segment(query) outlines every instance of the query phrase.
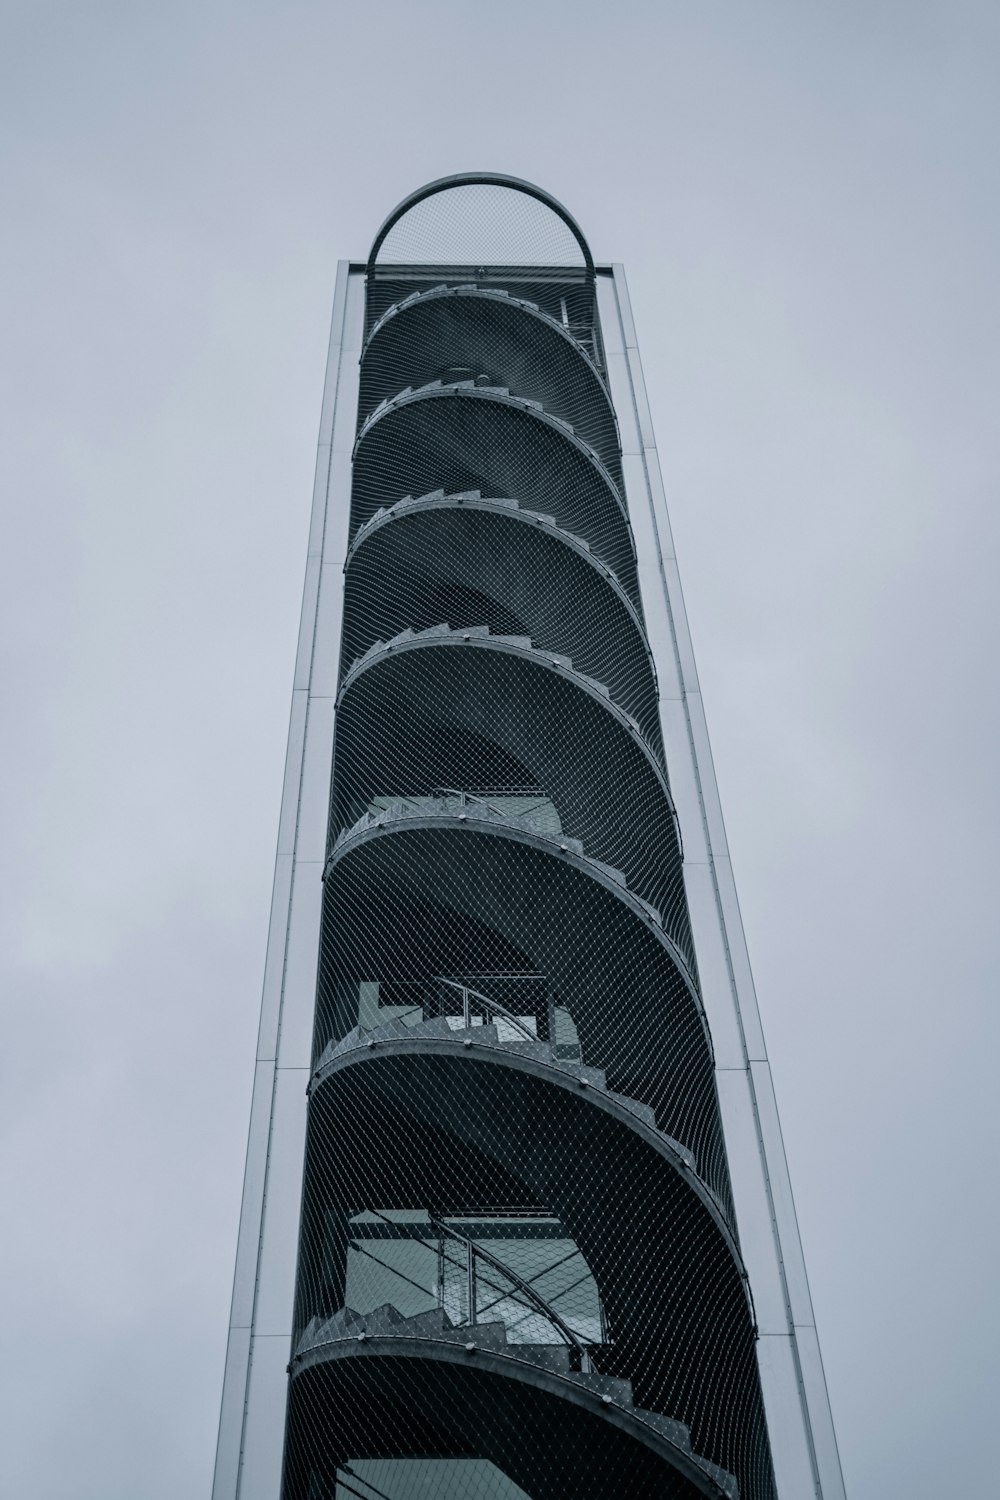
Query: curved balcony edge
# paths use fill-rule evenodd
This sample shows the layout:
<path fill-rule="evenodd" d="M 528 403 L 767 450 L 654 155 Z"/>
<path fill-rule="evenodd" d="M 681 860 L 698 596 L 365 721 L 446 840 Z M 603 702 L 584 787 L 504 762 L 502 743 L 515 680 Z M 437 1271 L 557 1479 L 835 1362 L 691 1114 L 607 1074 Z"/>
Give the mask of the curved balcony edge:
<path fill-rule="evenodd" d="M 405 496 L 389 506 L 379 508 L 359 527 L 348 549 L 344 564 L 345 574 L 360 548 L 373 536 L 386 526 L 414 515 L 437 509 L 477 510 L 505 517 L 535 529 L 540 529 L 586 561 L 614 593 L 627 612 L 641 638 L 654 682 L 656 678 L 655 666 L 643 621 L 614 570 L 596 554 L 588 541 L 560 525 L 553 516 L 523 506 L 515 499 L 484 496 L 479 489 L 447 494 L 440 489 L 417 497 Z"/>
<path fill-rule="evenodd" d="M 538 402 L 512 395 L 508 388 L 499 386 L 477 386 L 472 380 L 449 383 L 434 381 L 415 389 L 408 388 L 379 404 L 368 416 L 359 431 L 352 449 L 352 462 L 356 459 L 362 444 L 373 428 L 395 412 L 408 406 L 426 401 L 463 399 L 489 403 L 525 414 L 573 445 L 579 453 L 592 467 L 611 493 L 625 523 L 634 554 L 634 548 L 627 506 L 618 486 L 594 448 L 577 434 L 571 424 L 551 414 Z"/>
<path fill-rule="evenodd" d="M 609 412 L 617 429 L 617 417 L 605 378 L 589 353 L 570 331 L 537 304 L 500 288 L 483 287 L 470 283 L 462 285 L 442 285 L 413 293 L 388 307 L 372 327 L 363 344 L 360 359 L 364 361 L 376 336 L 398 316 L 417 306 L 425 306 L 432 301 L 464 297 L 487 301 L 491 300 L 516 309 L 537 320 L 557 335 L 580 357 L 597 382 L 606 400 Z"/>
<path fill-rule="evenodd" d="M 390 658 L 395 659 L 407 652 L 434 649 L 460 649 L 487 650 L 517 657 L 566 681 L 604 708 L 630 737 L 645 758 L 662 790 L 671 814 L 683 859 L 678 816 L 663 767 L 634 716 L 612 697 L 607 686 L 575 668 L 570 657 L 535 646 L 529 637 L 492 634 L 486 625 L 454 630 L 443 623 L 418 632 L 405 630 L 387 641 L 376 643 L 348 666 L 337 694 L 336 705 L 338 711 L 344 697 L 362 676 Z"/>
<path fill-rule="evenodd" d="M 358 1027 L 338 1042 L 331 1043 L 319 1058 L 306 1089 L 310 1098 L 328 1081 L 344 1070 L 390 1057 L 452 1057 L 459 1062 L 508 1068 L 561 1090 L 610 1116 L 663 1159 L 702 1203 L 725 1242 L 743 1286 L 751 1319 L 756 1330 L 756 1318 L 748 1277 L 739 1246 L 718 1196 L 698 1173 L 694 1153 L 656 1126 L 653 1109 L 607 1088 L 603 1070 L 579 1065 L 574 1070 L 551 1056 L 551 1048 L 543 1042 L 528 1044 L 499 1041 L 495 1025 L 453 1030 L 445 1022 L 431 1021 L 411 1028 L 397 1021 L 367 1032 Z"/>
<path fill-rule="evenodd" d="M 494 1331 L 503 1325 L 478 1324 L 473 1328 L 445 1329 L 444 1322 L 437 1336 L 429 1329 L 404 1332 L 405 1323 L 419 1321 L 399 1319 L 398 1329 L 368 1332 L 367 1324 L 382 1322 L 377 1313 L 365 1316 L 354 1315 L 343 1330 L 324 1332 L 337 1318 L 306 1330 L 287 1366 L 292 1388 L 308 1374 L 340 1361 L 417 1360 L 452 1371 L 457 1367 L 524 1387 L 534 1396 L 544 1393 L 574 1407 L 575 1413 L 600 1422 L 615 1432 L 623 1460 L 635 1444 L 681 1476 L 694 1494 L 717 1500 L 739 1500 L 739 1488 L 735 1477 L 691 1451 L 689 1434 L 684 1424 L 634 1406 L 628 1380 L 559 1370 L 528 1356 L 529 1346 L 519 1346 L 521 1354 L 509 1352 L 509 1346 Z M 544 1345 L 538 1354 L 543 1357 L 550 1352 Z"/>
<path fill-rule="evenodd" d="M 586 854 L 579 840 L 537 832 L 486 806 L 470 801 L 471 811 L 456 812 L 409 807 L 400 802 L 380 811 L 367 813 L 354 824 L 340 833 L 323 867 L 322 880 L 326 882 L 339 861 L 366 843 L 404 831 L 441 830 L 458 835 L 469 834 L 499 837 L 530 847 L 558 862 L 563 861 L 613 895 L 649 930 L 668 954 L 698 1015 L 713 1065 L 714 1053 L 703 1003 L 688 962 L 674 939 L 666 932 L 660 911 L 629 888 L 622 872 Z"/>

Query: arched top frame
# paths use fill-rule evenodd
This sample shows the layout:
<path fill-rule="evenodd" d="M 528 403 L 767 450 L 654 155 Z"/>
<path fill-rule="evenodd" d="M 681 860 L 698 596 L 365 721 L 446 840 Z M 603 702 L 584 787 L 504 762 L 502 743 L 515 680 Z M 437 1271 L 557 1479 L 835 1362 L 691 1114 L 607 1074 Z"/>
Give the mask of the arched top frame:
<path fill-rule="evenodd" d="M 495 186 L 518 192 L 539 202 L 560 219 L 573 236 L 580 248 L 588 281 L 594 278 L 594 264 L 590 249 L 579 225 L 566 208 L 547 191 L 525 180 L 504 174 L 471 172 L 457 174 L 434 180 L 411 193 L 396 206 L 380 227 L 371 246 L 366 268 L 369 277 L 374 273 L 380 249 L 393 228 L 417 205 L 438 194 L 465 186 Z"/>

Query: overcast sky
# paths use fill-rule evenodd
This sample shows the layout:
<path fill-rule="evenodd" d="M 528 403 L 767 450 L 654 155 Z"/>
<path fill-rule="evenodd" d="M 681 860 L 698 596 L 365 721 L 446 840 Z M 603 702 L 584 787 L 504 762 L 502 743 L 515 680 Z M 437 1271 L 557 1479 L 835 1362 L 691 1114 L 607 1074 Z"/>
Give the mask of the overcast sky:
<path fill-rule="evenodd" d="M 1000 9 L 994 1 L 542 0 L 101 3 L 0 0 L 2 487 L 3 848 L 0 955 L 4 1025 L 0 1171 L 0 1495 L 34 1500 L 186 1500 L 210 1489 L 321 385 L 336 259 L 360 257 L 392 204 L 427 178 L 484 166 L 540 181 L 577 215 L 598 258 L 626 263 L 851 1500 L 985 1495 L 995 1479 L 998 1319 L 997 611 L 1000 325 L 997 302 Z"/>

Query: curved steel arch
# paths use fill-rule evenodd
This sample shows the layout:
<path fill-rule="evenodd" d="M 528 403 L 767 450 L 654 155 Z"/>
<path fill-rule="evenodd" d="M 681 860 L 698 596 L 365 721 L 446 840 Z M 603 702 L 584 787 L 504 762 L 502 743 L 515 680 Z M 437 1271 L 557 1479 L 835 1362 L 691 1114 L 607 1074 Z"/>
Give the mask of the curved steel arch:
<path fill-rule="evenodd" d="M 401 200 L 383 222 L 372 243 L 366 267 L 369 276 L 374 272 L 381 247 L 392 228 L 415 206 L 433 196 L 461 186 L 499 186 L 518 192 L 541 203 L 552 211 L 568 228 L 579 245 L 588 277 L 594 277 L 594 263 L 589 246 L 577 222 L 565 207 L 552 195 L 542 188 L 523 179 L 504 174 L 471 172 L 452 175 L 431 181 Z"/>

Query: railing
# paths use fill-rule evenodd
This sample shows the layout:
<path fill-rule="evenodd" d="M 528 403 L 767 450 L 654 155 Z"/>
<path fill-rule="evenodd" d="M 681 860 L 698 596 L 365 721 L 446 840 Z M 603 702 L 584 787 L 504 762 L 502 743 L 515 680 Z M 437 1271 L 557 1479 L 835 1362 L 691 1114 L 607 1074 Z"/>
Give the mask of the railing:
<path fill-rule="evenodd" d="M 551 1324 L 568 1346 L 576 1350 L 580 1358 L 582 1373 L 590 1373 L 592 1368 L 589 1346 L 571 1328 L 545 1298 L 523 1278 L 500 1260 L 486 1251 L 471 1238 L 431 1215 L 430 1223 L 444 1236 L 457 1241 L 466 1247 L 468 1286 L 469 1324 L 474 1326 L 477 1320 L 477 1286 L 476 1263 L 477 1259 L 506 1277 L 529 1303 L 531 1307 Z M 508 1295 L 505 1290 L 493 1286 L 493 1290 L 502 1290 L 504 1297 Z"/>
<path fill-rule="evenodd" d="M 427 793 L 395 794 L 377 797 L 369 804 L 368 813 L 378 814 L 394 808 L 410 808 L 417 812 L 456 811 L 463 817 L 465 808 L 478 806 L 544 834 L 559 834 L 562 830 L 558 812 L 552 800 L 543 789 L 535 786 L 501 786 L 482 791 L 449 787 L 433 787 Z M 435 807 L 439 803 L 445 803 L 443 808 Z"/>
<path fill-rule="evenodd" d="M 543 788 L 532 785 L 531 786 L 505 785 L 491 788 L 483 793 L 468 789 L 440 786 L 432 788 L 431 795 L 437 797 L 456 798 L 462 806 L 472 803 L 493 806 L 495 802 L 511 799 L 548 801 Z"/>
<path fill-rule="evenodd" d="M 438 1246 L 426 1237 L 426 1230 L 416 1225 L 406 1227 L 376 1208 L 363 1211 L 380 1221 L 396 1235 L 400 1233 L 464 1274 L 467 1312 L 455 1326 L 473 1326 L 484 1321 L 483 1314 L 506 1302 L 525 1308 L 525 1314 L 511 1325 L 501 1316 L 505 1326 L 514 1326 L 526 1316 L 534 1315 L 543 1319 L 563 1343 L 577 1354 L 583 1374 L 591 1372 L 593 1342 L 578 1332 L 529 1279 L 523 1276 L 497 1256 L 484 1249 L 475 1239 L 433 1213 L 427 1215 L 426 1223 Z M 424 1286 L 353 1239 L 348 1242 L 352 1249 L 417 1290 L 424 1291 Z M 572 1248 L 562 1261 L 543 1267 L 539 1276 L 576 1257 L 583 1259 L 580 1250 L 570 1241 Z M 584 1274 L 557 1294 L 560 1298 L 592 1278 L 584 1261 Z M 444 1248 L 446 1241 L 461 1246 L 463 1253 L 461 1262 L 446 1254 Z M 485 1306 L 481 1305 L 480 1288 L 496 1295 Z M 356 1235 L 369 1226 L 355 1218 L 352 1228 Z M 443 1309 L 446 1301 L 442 1280 L 437 1301 Z M 605 1341 L 603 1311 L 600 1307 L 601 1342 Z M 497 1282 L 500 1276 L 509 1286 Z"/>
<path fill-rule="evenodd" d="M 439 976 L 436 981 L 458 991 L 462 998 L 464 1024 L 467 1029 L 473 1025 L 471 1000 L 479 1001 L 487 1018 L 491 1016 L 501 1016 L 527 1040 L 533 1042 L 538 1040 L 537 1028 L 531 1029 L 525 1019 L 514 1014 L 504 1006 L 478 990 L 454 980 Z"/>
<path fill-rule="evenodd" d="M 414 977 L 388 977 L 377 980 L 355 981 L 343 1000 L 345 1027 L 354 1024 L 364 1033 L 396 1021 L 413 1028 L 429 1020 L 442 1019 L 456 1029 L 468 1029 L 480 1025 L 495 1025 L 500 1042 L 547 1042 L 558 1058 L 569 1061 L 582 1061 L 579 1037 L 571 1014 L 544 974 L 524 972 L 465 973 Z"/>

